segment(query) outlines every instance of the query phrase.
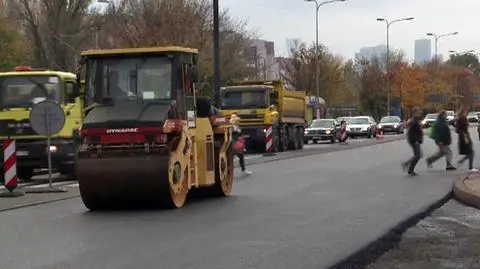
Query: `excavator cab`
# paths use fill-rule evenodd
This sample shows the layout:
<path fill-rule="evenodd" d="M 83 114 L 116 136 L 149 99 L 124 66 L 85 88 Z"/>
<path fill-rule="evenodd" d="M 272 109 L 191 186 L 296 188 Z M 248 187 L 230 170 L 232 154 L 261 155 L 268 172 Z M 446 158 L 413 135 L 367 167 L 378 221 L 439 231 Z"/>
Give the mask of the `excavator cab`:
<path fill-rule="evenodd" d="M 197 98 L 195 94 L 196 68 L 198 53 L 196 49 L 177 47 L 156 47 L 154 48 L 141 48 L 86 51 L 82 53 L 82 63 L 85 69 L 84 100 L 87 112 L 81 130 L 84 145 L 80 151 L 77 171 L 80 191 L 84 204 L 91 210 L 122 206 L 155 206 L 178 208 L 183 206 L 191 189 L 203 189 L 208 193 L 218 196 L 227 196 L 231 191 L 233 180 L 233 159 L 230 128 L 224 119 L 211 115 L 211 105 L 207 99 Z"/>

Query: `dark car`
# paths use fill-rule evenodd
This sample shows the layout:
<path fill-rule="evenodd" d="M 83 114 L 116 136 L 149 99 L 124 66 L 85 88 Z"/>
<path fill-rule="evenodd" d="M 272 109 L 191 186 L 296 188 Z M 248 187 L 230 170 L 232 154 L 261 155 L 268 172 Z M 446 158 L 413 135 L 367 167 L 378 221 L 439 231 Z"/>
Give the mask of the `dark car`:
<path fill-rule="evenodd" d="M 380 123 L 379 121 L 378 127 L 380 131 L 383 131 L 383 133 L 392 132 L 399 134 L 403 134 L 404 132 L 404 126 L 403 122 L 400 117 L 396 116 L 386 116 L 382 118 L 381 117 Z"/>
<path fill-rule="evenodd" d="M 304 133 L 304 143 L 307 144 L 311 139 L 315 143 L 321 140 L 330 140 L 331 143 L 335 143 L 338 139 L 340 135 L 340 124 L 334 119 L 317 119 L 312 121 L 312 122 L 306 129 Z"/>

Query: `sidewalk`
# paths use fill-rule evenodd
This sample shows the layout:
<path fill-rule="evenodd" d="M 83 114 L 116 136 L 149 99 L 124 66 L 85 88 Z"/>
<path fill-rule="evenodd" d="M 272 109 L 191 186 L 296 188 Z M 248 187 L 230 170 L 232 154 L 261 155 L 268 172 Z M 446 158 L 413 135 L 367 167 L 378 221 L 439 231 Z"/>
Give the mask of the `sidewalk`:
<path fill-rule="evenodd" d="M 480 208 L 480 173 L 472 173 L 462 177 L 456 180 L 453 187 L 453 191 L 455 195 L 458 199 L 464 203 L 477 208 Z"/>

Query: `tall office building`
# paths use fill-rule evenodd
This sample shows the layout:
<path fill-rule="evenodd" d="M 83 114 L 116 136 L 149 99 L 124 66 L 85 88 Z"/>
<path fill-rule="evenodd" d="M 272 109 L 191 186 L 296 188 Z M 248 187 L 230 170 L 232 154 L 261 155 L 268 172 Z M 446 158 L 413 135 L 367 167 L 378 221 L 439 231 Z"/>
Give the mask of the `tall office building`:
<path fill-rule="evenodd" d="M 414 60 L 415 64 L 423 64 L 430 61 L 431 59 L 432 52 L 431 51 L 431 40 L 429 39 L 420 39 L 415 41 L 414 56 Z"/>
<path fill-rule="evenodd" d="M 381 44 L 383 45 L 379 45 L 370 47 L 364 47 L 360 48 L 359 52 L 355 53 L 355 60 L 359 61 L 362 60 L 370 60 L 377 57 L 381 57 L 386 54 L 387 49 L 386 45 Z M 389 49 L 392 50 L 392 48 Z"/>
<path fill-rule="evenodd" d="M 286 40 L 287 48 L 287 52 L 289 57 L 293 56 L 292 55 L 292 52 L 298 49 L 301 44 L 301 39 L 295 38 L 287 38 Z"/>
<path fill-rule="evenodd" d="M 248 65 L 255 68 L 257 72 L 258 78 L 269 80 L 277 78 L 278 70 L 277 72 L 278 67 L 275 58 L 275 53 L 274 42 L 270 41 L 262 40 L 253 40 L 252 45 L 246 52 L 250 62 Z"/>

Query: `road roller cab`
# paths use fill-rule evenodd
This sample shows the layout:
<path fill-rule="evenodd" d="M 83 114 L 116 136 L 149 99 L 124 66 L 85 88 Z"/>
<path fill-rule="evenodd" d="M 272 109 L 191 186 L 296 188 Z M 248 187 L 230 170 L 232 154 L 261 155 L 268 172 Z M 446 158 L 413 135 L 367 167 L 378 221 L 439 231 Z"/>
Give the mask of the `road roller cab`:
<path fill-rule="evenodd" d="M 87 106 L 85 119 L 80 132 L 84 142 L 79 154 L 78 171 L 79 187 L 84 204 L 91 210 L 96 209 L 124 206 L 166 206 L 176 208 L 183 206 L 190 189 L 203 188 L 208 193 L 218 196 L 225 196 L 230 193 L 233 181 L 233 160 L 230 127 L 224 119 L 211 114 L 211 106 L 209 100 L 195 97 L 195 73 L 198 51 L 194 49 L 178 47 L 156 47 L 154 48 L 141 48 L 86 51 L 82 53 L 82 62 L 85 72 L 85 102 Z"/>

